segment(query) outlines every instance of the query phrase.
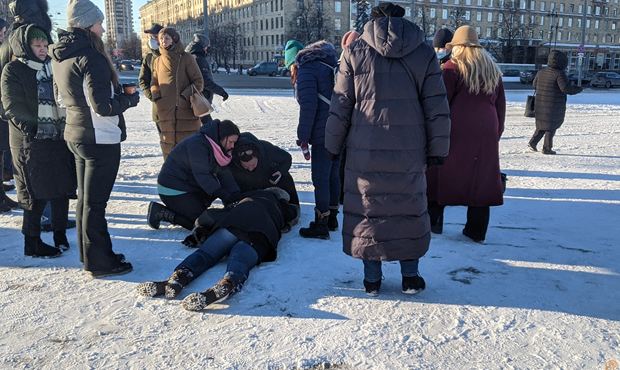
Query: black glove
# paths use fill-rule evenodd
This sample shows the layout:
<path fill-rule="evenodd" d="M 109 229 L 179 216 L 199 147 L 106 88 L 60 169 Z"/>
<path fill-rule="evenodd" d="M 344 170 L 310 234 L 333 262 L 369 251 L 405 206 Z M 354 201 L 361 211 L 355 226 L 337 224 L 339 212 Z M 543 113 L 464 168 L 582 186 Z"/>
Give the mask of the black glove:
<path fill-rule="evenodd" d="M 229 98 L 229 95 L 225 90 L 222 96 L 224 102 L 225 101 Z"/>
<path fill-rule="evenodd" d="M 208 229 L 212 229 L 215 225 L 215 220 L 211 217 L 209 208 L 208 210 L 203 211 L 201 215 L 195 220 L 195 227 L 203 227 Z"/>
<path fill-rule="evenodd" d="M 208 227 L 196 226 L 192 231 L 192 233 L 185 238 L 182 243 L 186 246 L 192 248 L 196 248 L 200 246 L 211 234 L 212 227 Z"/>
<path fill-rule="evenodd" d="M 431 156 L 426 159 L 427 166 L 438 166 L 443 165 L 444 161 L 445 161 L 445 157 L 444 157 Z"/>
<path fill-rule="evenodd" d="M 117 100 L 121 106 L 123 111 L 127 110 L 129 108 L 137 106 L 137 105 L 139 101 L 139 93 L 135 92 L 137 93 L 132 94 L 132 95 L 120 94 L 116 97 Z"/>

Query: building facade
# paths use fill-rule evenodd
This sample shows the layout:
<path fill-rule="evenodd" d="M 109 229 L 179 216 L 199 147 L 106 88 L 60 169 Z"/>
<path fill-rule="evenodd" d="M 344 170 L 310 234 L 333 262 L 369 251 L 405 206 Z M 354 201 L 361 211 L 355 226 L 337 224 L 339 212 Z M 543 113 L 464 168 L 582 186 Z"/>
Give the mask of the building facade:
<path fill-rule="evenodd" d="M 8 1 L 0 1 L 0 18 L 2 18 L 8 21 L 9 21 Z"/>
<path fill-rule="evenodd" d="M 133 27 L 132 0 L 105 0 L 105 5 L 107 33 L 106 37 L 108 38 L 110 44 L 115 48 L 120 48 L 123 43 L 131 38 L 134 33 Z"/>

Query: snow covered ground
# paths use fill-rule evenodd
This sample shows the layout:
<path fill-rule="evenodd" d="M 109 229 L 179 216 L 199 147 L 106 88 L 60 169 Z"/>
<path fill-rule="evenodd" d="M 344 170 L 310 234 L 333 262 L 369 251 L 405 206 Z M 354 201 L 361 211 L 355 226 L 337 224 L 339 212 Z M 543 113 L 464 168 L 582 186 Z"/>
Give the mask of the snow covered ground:
<path fill-rule="evenodd" d="M 116 251 L 124 253 L 134 266 L 132 274 L 96 281 L 80 270 L 74 229 L 68 233 L 73 248 L 60 258 L 47 260 L 23 257 L 20 211 L 0 217 L 0 368 L 183 369 L 316 369 L 329 367 L 343 369 L 417 369 L 576 368 L 601 369 L 620 360 L 620 93 L 616 91 L 588 91 L 570 99 L 566 122 L 556 137 L 556 157 L 526 151 L 526 143 L 533 131 L 533 120 L 522 117 L 526 92 L 508 92 L 509 104 L 505 133 L 501 143 L 502 167 L 509 177 L 504 206 L 492 209 L 490 228 L 485 245 L 469 242 L 460 235 L 466 211 L 462 208 L 448 208 L 444 235 L 434 236 L 430 251 L 421 263 L 421 272 L 429 285 L 426 291 L 411 298 L 400 293 L 399 265 L 390 262 L 384 266 L 385 279 L 380 296 L 372 299 L 363 292 L 361 263 L 341 253 L 341 236 L 334 232 L 330 241 L 300 240 L 296 229 L 285 235 L 280 245 L 278 261 L 255 268 L 241 293 L 203 313 L 185 312 L 176 301 L 138 297 L 134 290 L 138 282 L 164 278 L 191 251 L 179 243 L 187 233 L 176 226 L 151 231 L 144 222 L 148 201 L 157 199 L 156 177 L 162 162 L 156 131 L 150 120 L 150 106 L 145 100 L 128 114 L 129 140 L 124 144 L 121 168 L 108 209 L 109 225 Z M 264 91 L 236 90 L 225 104 L 219 101 L 216 117 L 231 118 L 242 127 L 289 150 L 295 156 L 292 170 L 303 200 L 303 226 L 311 220 L 313 199 L 309 166 L 295 144 L 297 106 L 289 91 Z M 183 294 L 205 289 L 221 277 L 225 268 L 223 263 L 196 280 Z"/>

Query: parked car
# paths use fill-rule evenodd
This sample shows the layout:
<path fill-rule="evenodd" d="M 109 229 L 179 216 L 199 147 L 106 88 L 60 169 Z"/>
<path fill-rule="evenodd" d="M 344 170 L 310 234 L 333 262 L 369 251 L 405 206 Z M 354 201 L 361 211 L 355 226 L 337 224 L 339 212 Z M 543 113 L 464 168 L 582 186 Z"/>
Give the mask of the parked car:
<path fill-rule="evenodd" d="M 261 62 L 253 67 L 249 68 L 247 74 L 250 76 L 264 75 L 275 76 L 278 74 L 278 67 L 276 62 Z"/>
<path fill-rule="evenodd" d="M 590 84 L 591 81 L 593 77 L 593 73 L 587 72 L 583 74 L 581 79 L 582 81 L 582 86 Z M 573 85 L 577 85 L 579 76 L 578 73 L 572 73 L 568 75 L 569 82 Z"/>
<path fill-rule="evenodd" d="M 118 63 L 118 67 L 119 71 L 132 71 L 135 69 L 133 64 L 132 61 L 128 60 L 122 60 Z"/>
<path fill-rule="evenodd" d="M 278 71 L 278 75 L 281 76 L 286 77 L 290 77 L 290 70 L 288 68 L 284 67 L 279 67 Z"/>
<path fill-rule="evenodd" d="M 590 84 L 593 87 L 602 87 L 609 88 L 617 86 L 620 86 L 620 74 L 613 72 L 597 72 L 594 77 Z"/>
<path fill-rule="evenodd" d="M 519 70 L 515 69 L 508 69 L 504 71 L 503 74 L 504 77 L 519 77 L 520 75 L 520 74 Z"/>
<path fill-rule="evenodd" d="M 521 72 L 520 73 L 520 82 L 523 84 L 532 84 L 535 77 L 538 71 L 536 70 L 529 70 Z"/>

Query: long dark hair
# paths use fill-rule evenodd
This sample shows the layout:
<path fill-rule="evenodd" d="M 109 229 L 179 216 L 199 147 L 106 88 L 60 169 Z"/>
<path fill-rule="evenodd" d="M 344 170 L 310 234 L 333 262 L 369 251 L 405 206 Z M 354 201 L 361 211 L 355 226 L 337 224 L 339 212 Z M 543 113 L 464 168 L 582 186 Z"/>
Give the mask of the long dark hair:
<path fill-rule="evenodd" d="M 105 58 L 108 63 L 112 78 L 112 82 L 115 89 L 120 86 L 119 83 L 119 78 L 115 68 L 109 55 L 105 50 L 105 46 L 101 38 L 90 30 L 88 27 L 86 30 L 92 47 L 98 51 Z"/>

